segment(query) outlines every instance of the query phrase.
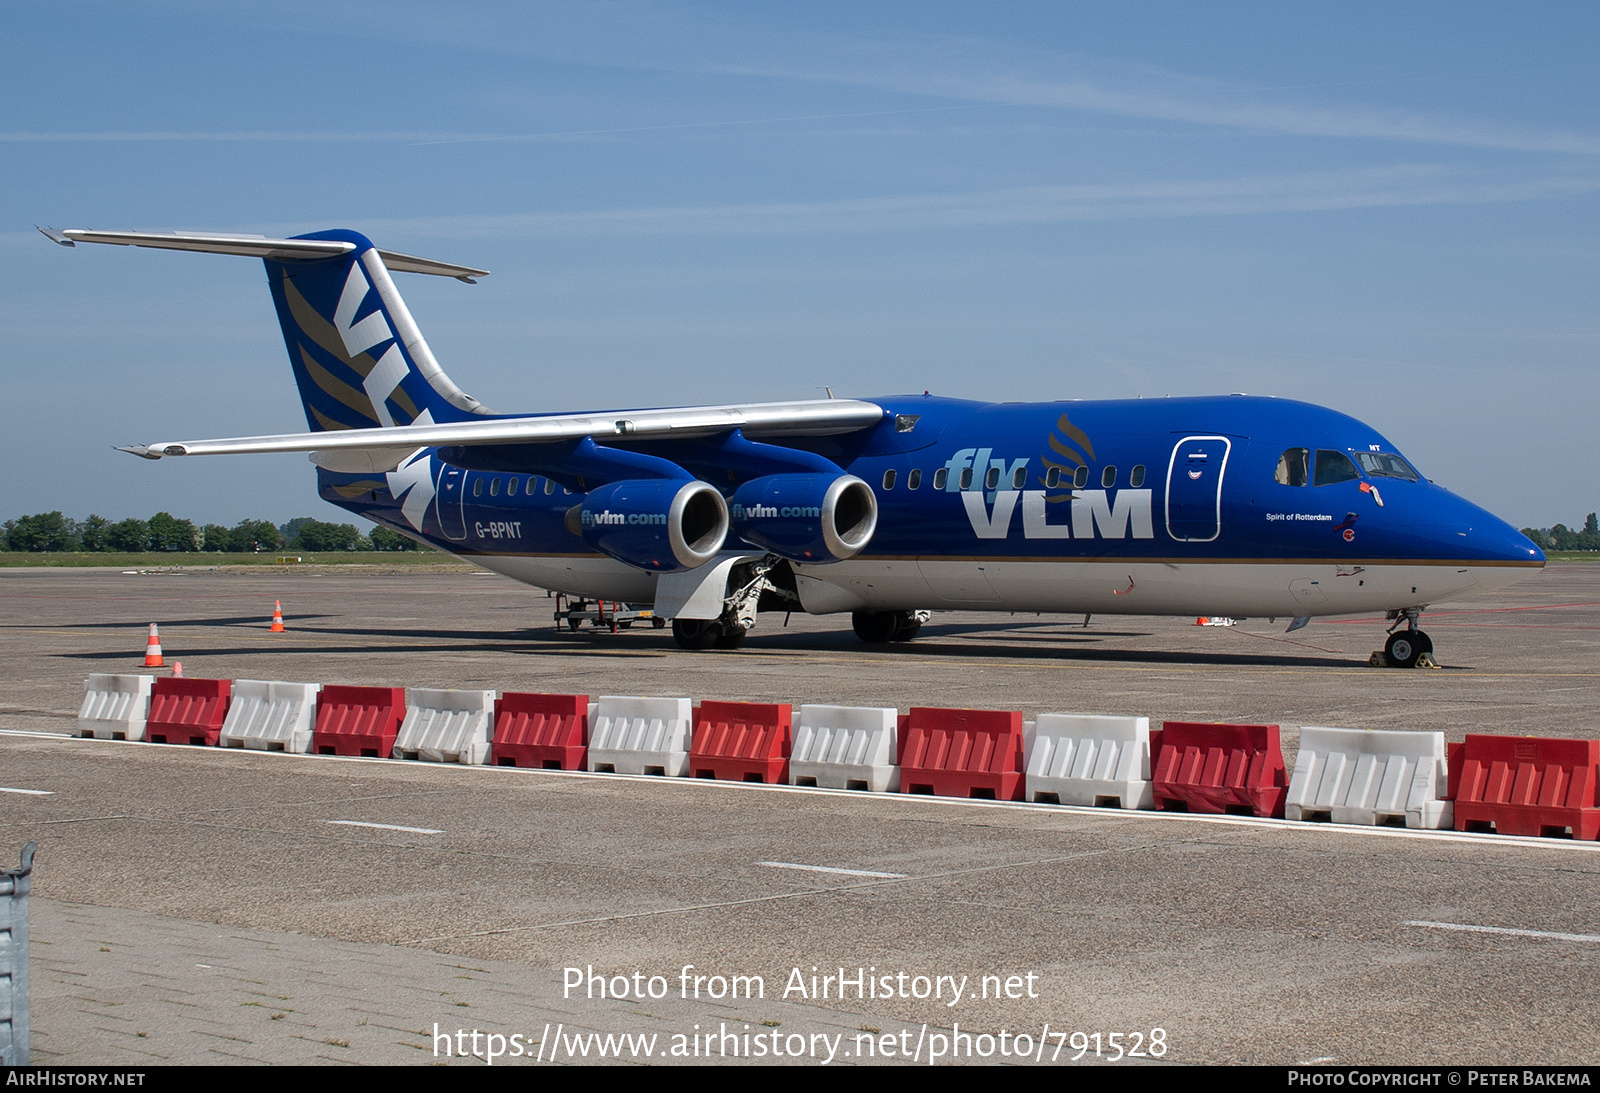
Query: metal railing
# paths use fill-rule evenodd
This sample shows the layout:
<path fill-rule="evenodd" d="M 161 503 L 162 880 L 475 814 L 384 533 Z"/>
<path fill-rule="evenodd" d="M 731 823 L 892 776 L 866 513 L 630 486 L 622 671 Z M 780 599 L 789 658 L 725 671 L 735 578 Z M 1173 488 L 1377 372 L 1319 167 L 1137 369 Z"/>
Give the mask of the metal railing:
<path fill-rule="evenodd" d="M 31 888 L 31 874 L 37 844 L 31 841 L 22 848 L 19 868 L 0 870 L 0 1064 L 13 1066 L 29 1064 L 28 917 L 28 898 Z"/>

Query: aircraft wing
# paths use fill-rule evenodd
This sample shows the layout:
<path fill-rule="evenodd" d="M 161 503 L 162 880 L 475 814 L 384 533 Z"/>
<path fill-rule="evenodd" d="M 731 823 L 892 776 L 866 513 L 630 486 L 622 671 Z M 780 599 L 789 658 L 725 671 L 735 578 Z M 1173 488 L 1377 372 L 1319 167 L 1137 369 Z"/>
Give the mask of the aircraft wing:
<path fill-rule="evenodd" d="M 585 438 L 655 438 L 704 436 L 739 429 L 748 437 L 816 436 L 851 432 L 877 424 L 886 412 L 875 403 L 846 399 L 823 399 L 786 402 L 494 418 L 490 420 L 188 441 L 171 441 L 118 448 L 151 460 L 168 456 L 394 449 L 463 445 L 547 443 Z"/>

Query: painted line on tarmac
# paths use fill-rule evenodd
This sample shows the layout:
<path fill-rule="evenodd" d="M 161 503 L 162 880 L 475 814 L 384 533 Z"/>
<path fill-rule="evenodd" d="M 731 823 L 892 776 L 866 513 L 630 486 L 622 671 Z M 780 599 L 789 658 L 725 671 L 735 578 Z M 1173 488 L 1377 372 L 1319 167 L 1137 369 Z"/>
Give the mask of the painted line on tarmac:
<path fill-rule="evenodd" d="M 835 874 L 890 879 L 906 878 L 907 874 L 835 867 L 768 861 L 759 861 L 754 864 L 767 867 Z"/>
<path fill-rule="evenodd" d="M 1600 934 L 1580 934 L 1522 929 L 1421 920 L 1412 920 L 1404 922 L 1407 926 L 1455 931 L 1481 933 L 1591 943 L 1600 943 Z"/>
<path fill-rule="evenodd" d="M 54 795 L 54 791 L 50 791 L 24 788 L 4 787 L 0 787 L 0 792 L 28 795 Z"/>
<path fill-rule="evenodd" d="M 863 879 L 857 882 L 841 882 L 833 887 L 791 891 L 698 904 L 612 914 L 588 918 L 514 926 L 449 935 L 401 940 L 394 943 L 400 945 L 423 945 L 441 941 L 515 934 L 542 930 L 622 922 L 661 916 L 684 915 L 694 912 L 748 906 L 756 904 L 818 898 L 899 884 L 942 880 L 998 871 L 1024 869 L 1111 855 L 1131 854 L 1161 848 L 1158 843 L 1102 848 L 1046 858 L 987 864 L 946 870 L 928 874 Z"/>
<path fill-rule="evenodd" d="M 426 828 L 346 820 L 326 820 L 328 824 L 378 829 L 421 834 L 444 834 L 443 829 L 430 829 Z"/>

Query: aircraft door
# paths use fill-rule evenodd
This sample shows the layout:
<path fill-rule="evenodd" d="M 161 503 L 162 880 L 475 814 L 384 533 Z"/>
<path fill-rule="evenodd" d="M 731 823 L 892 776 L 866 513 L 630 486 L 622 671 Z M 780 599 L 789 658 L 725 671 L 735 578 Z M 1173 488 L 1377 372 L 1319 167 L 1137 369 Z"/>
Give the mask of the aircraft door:
<path fill-rule="evenodd" d="M 1221 436 L 1190 436 L 1184 438 L 1174 447 L 1169 464 L 1166 493 L 1166 521 L 1168 534 L 1175 540 L 1186 542 L 1212 542 L 1219 537 L 1221 529 L 1220 515 L 1222 488 L 1228 458 L 1231 452 L 1231 440 Z"/>
<path fill-rule="evenodd" d="M 466 526 L 463 508 L 467 473 L 464 469 L 446 464 L 440 476 L 437 501 L 437 511 L 442 533 L 448 540 L 459 541 L 466 539 Z"/>

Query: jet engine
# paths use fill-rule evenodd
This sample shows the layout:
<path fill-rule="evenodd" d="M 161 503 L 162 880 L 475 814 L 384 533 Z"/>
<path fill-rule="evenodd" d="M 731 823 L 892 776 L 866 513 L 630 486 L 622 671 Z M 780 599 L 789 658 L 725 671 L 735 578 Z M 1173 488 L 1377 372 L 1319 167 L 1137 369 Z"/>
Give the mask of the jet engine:
<path fill-rule="evenodd" d="M 669 573 L 696 569 L 716 556 L 729 530 L 729 509 L 720 493 L 704 481 L 679 479 L 623 480 L 596 488 L 567 513 L 567 528 L 598 550 L 629 565 L 652 572 Z"/>
<path fill-rule="evenodd" d="M 866 547 L 875 532 L 878 512 L 875 495 L 864 481 L 849 474 L 775 474 L 751 480 L 739 487 L 730 501 L 732 531 L 746 541 L 792 561 L 823 563 L 850 558 Z"/>

